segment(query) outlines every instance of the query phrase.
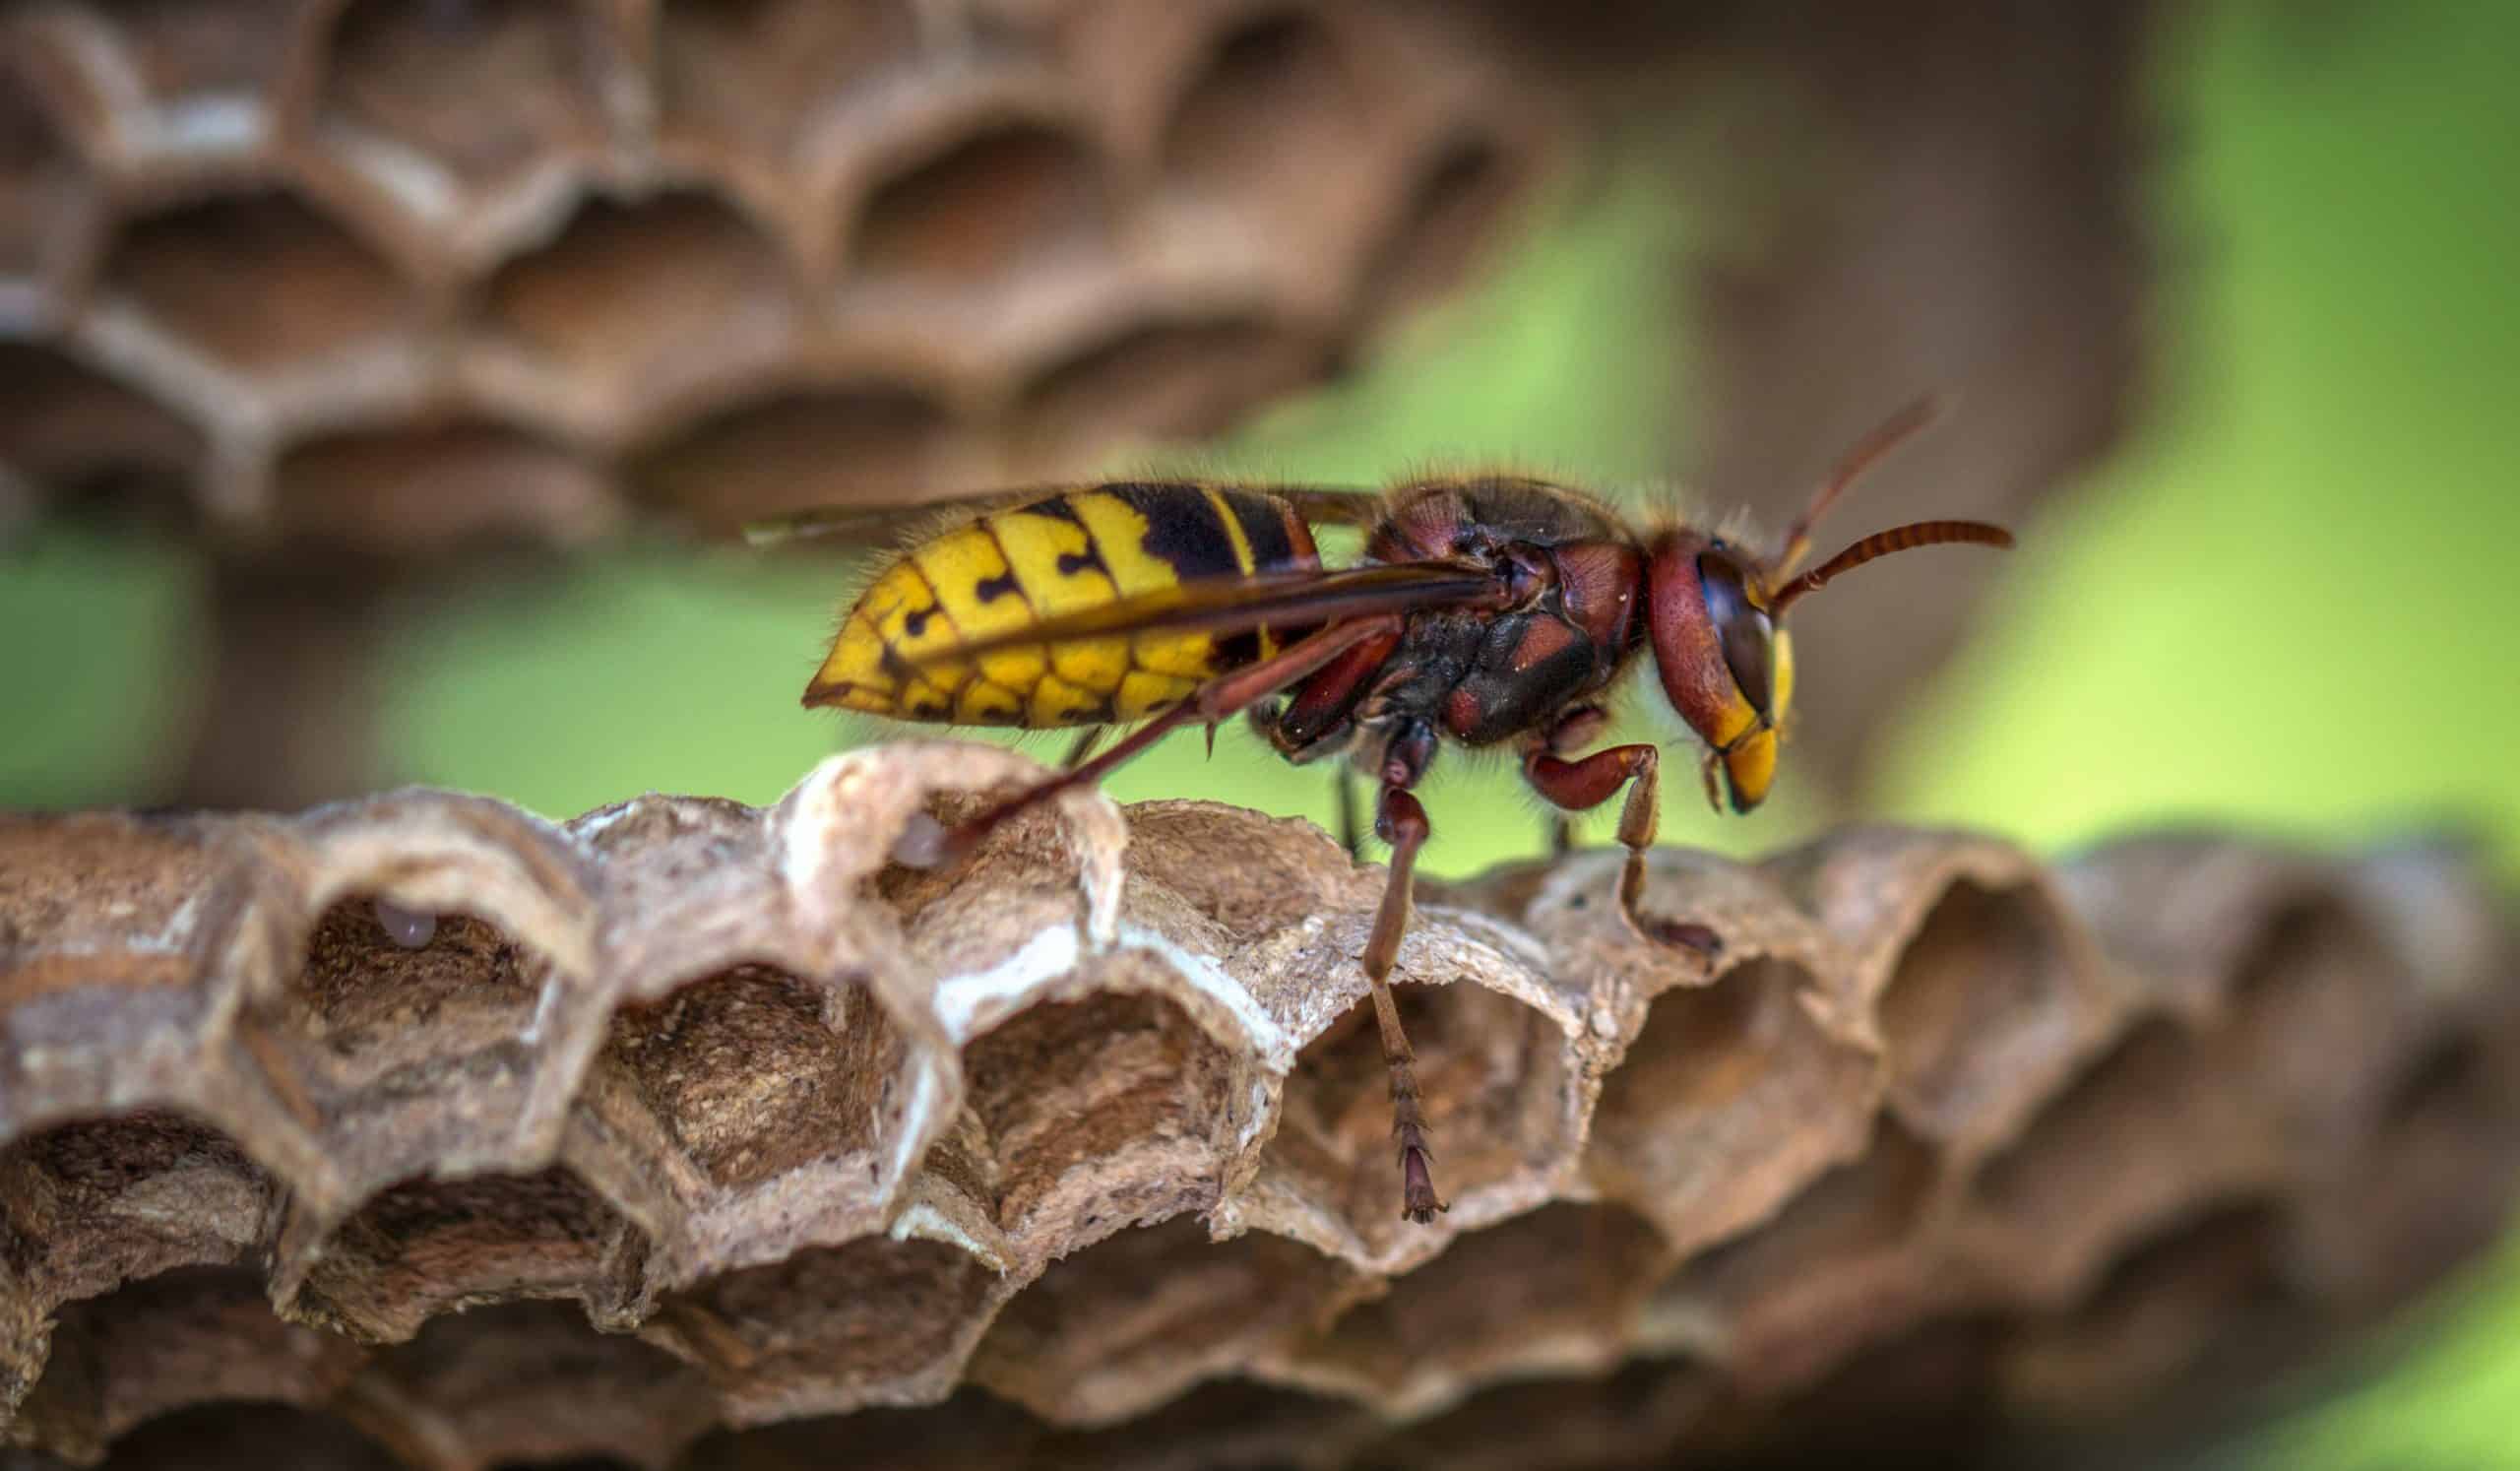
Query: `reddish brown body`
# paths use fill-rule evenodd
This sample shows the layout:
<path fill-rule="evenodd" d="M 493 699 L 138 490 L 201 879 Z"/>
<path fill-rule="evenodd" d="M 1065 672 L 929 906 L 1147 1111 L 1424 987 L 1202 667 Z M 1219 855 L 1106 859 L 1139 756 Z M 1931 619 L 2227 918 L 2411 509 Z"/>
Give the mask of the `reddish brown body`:
<path fill-rule="evenodd" d="M 1490 569 L 1511 601 L 1502 609 L 1443 608 L 1413 613 L 1402 628 L 1357 646 L 1300 684 L 1284 701 L 1254 707 L 1253 722 L 1276 748 L 1297 763 L 1352 749 L 1367 773 L 1403 789 L 1417 783 L 1441 738 L 1482 747 L 1550 733 L 1605 694 L 1639 649 L 1643 555 L 1631 535 L 1610 516 L 1565 490 L 1537 481 L 1493 479 L 1445 481 L 1404 488 L 1394 495 L 1389 515 L 1368 533 L 1366 560 L 1394 563 L 1451 561 Z"/>

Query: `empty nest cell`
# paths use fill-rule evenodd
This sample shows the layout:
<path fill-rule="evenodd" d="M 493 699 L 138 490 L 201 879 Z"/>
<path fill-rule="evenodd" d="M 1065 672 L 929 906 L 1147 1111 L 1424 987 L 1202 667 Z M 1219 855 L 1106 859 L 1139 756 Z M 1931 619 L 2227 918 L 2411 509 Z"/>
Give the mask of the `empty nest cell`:
<path fill-rule="evenodd" d="M 2033 1327 L 2005 1356 L 2005 1393 L 2014 1407 L 2033 1415 L 2104 1423 L 2139 1408 L 2146 1396 L 2196 1372 L 2217 1347 L 2238 1348 L 2225 1339 L 2236 1322 L 2277 1319 L 2287 1296 L 2280 1271 L 2285 1233 L 2283 1215 L 2269 1202 L 2242 1200 L 2175 1218 L 2138 1242 L 2111 1265 L 2093 1292 L 2070 1311 Z"/>
<path fill-rule="evenodd" d="M 1618 1205 L 1556 1202 L 1452 1241 L 1440 1255 L 1391 1282 L 1388 1293 L 1359 1303 L 1292 1350 L 1289 1371 L 1303 1383 L 1363 1399 L 1390 1414 L 1417 1415 L 1455 1400 L 1482 1381 L 1501 1377 L 1599 1371 L 1623 1359 L 1646 1298 L 1671 1253 L 1653 1225 Z"/>
<path fill-rule="evenodd" d="M 1151 992 L 1104 991 L 1078 999 L 1036 1003 L 972 1041 L 965 1049 L 966 1112 L 952 1145 L 973 1156 L 972 1177 L 996 1222 L 1010 1235 L 1047 1241 L 1092 1240 L 1123 1222 L 1160 1218 L 1212 1205 L 1222 1192 L 1222 1166 L 1232 1150 L 1229 1129 L 1236 1062 L 1176 1004 Z"/>
<path fill-rule="evenodd" d="M 2158 1221 L 2280 1182 L 2284 1166 L 2266 1134 L 2204 1046 L 2175 1023 L 2158 1016 L 2137 1023 L 2086 1066 L 2070 1086 L 2047 1103 L 2023 1134 L 1985 1164 L 1971 1183 L 1971 1210 L 1982 1232 L 1981 1245 L 1999 1251 L 1997 1278 L 2032 1300 L 2057 1301 L 2076 1293 L 2121 1245 Z"/>
<path fill-rule="evenodd" d="M 975 1467 L 1027 1467 L 1041 1464 L 1036 1453 L 1048 1432 L 1036 1420 L 1011 1404 L 979 1390 L 964 1388 L 940 1404 L 911 1408 L 871 1407 L 844 1417 L 793 1419 L 743 1430 L 719 1430 L 695 1443 L 676 1471 L 820 1471 L 834 1463 L 836 1448 L 845 1447 L 850 1462 L 894 1471 L 955 1471 Z"/>
<path fill-rule="evenodd" d="M 109 1292 L 120 1284 L 186 1266 L 234 1263 L 252 1256 L 271 1236 L 277 1190 L 272 1179 L 220 1130 L 170 1110 L 142 1110 L 120 1116 L 71 1121 L 22 1137 L 0 1152 L 0 1263 L 37 1311 Z"/>
<path fill-rule="evenodd" d="M 331 32 L 320 115 L 323 126 L 367 148 L 382 149 L 398 169 L 422 169 L 426 181 L 409 180 L 397 192 L 410 201 L 446 206 L 514 185 L 558 154 L 591 149 L 604 137 L 600 69 L 610 55 L 590 8 L 548 0 L 472 0 L 453 5 L 421 0 L 359 0 L 337 19 Z"/>
<path fill-rule="evenodd" d="M 59 1314 L 42 1379 L 23 1405 L 15 1434 L 55 1453 L 80 1458 L 94 1457 L 144 1422 L 196 1405 L 264 1401 L 308 1405 L 323 1403 L 360 1369 L 366 1351 L 346 1340 L 274 1315 L 257 1267 L 177 1267 L 100 1297 L 70 1304 Z"/>
<path fill-rule="evenodd" d="M 872 1176 L 872 1155 L 899 1130 L 907 1104 L 900 1081 L 908 1058 L 908 1041 L 862 992 L 838 1005 L 824 988 L 769 966 L 740 965 L 690 983 L 656 1002 L 623 1008 L 613 1016 L 606 1055 L 632 1077 L 639 1095 L 697 1168 L 721 1190 L 752 1186 L 818 1161 L 865 1160 Z M 835 1028 L 832 1017 L 844 1009 L 847 1022 Z"/>
<path fill-rule="evenodd" d="M 1337 1464 L 1344 1449 L 1361 1441 L 1372 1427 L 1372 1420 L 1350 1403 L 1241 1379 L 1207 1381 L 1144 1416 L 1121 1425 L 1092 1431 L 1049 1431 L 1035 1441 L 1034 1464 L 1046 1467 L 1131 1467 L 1154 1471 L 1192 1466 L 1272 1471 L 1291 1466 Z"/>
<path fill-rule="evenodd" d="M 1003 1309 L 975 1353 L 966 1377 L 1058 1424 L 1105 1424 L 1146 1413 L 1206 1378 L 1232 1374 L 1325 1322 L 1339 1306 L 1367 1290 L 1365 1279 L 1304 1246 L 1261 1231 L 1215 1243 L 1196 1217 L 1180 1216 L 1155 1226 L 1129 1229 L 1054 1262 Z"/>
<path fill-rule="evenodd" d="M 530 1174 L 406 1180 L 372 1198 L 326 1240 L 292 1248 L 283 1263 L 281 1298 L 289 1314 L 364 1341 L 406 1341 L 437 1314 L 518 1299 L 575 1299 L 598 1320 L 626 1327 L 635 1315 L 641 1274 L 651 1243 L 570 1170 L 556 1166 Z"/>
<path fill-rule="evenodd" d="M 574 1309 L 555 1303 L 520 1302 L 434 1318 L 410 1342 L 380 1351 L 339 1400 L 339 1414 L 414 1466 L 459 1465 L 476 1467 L 587 1460 L 660 1469 L 718 1420 L 707 1380 L 688 1364 L 632 1336 L 597 1332 Z"/>
<path fill-rule="evenodd" d="M 2381 1119 L 2355 1151 L 2353 1167 L 2325 1184 L 2334 1207 L 2308 1212 L 2296 1265 L 2325 1300 L 2361 1312 L 2404 1301 L 2485 1248 L 2506 1228 L 2500 1199 L 2461 1194 L 2458 1182 L 2520 1178 L 2520 1122 L 2514 1122 L 2515 1072 L 2479 1034 L 2463 1033 L 2437 1038 L 2413 1055 L 2393 1082 Z"/>
<path fill-rule="evenodd" d="M 32 307 L 32 299 L 22 306 L 9 302 L 8 291 L 13 287 L 49 288 L 64 280 L 77 266 L 95 217 L 94 183 L 59 129 L 13 67 L 0 66 L 0 324 Z"/>
<path fill-rule="evenodd" d="M 1635 1360 L 1606 1375 L 1511 1381 L 1481 1389 L 1457 1406 L 1424 1422 L 1397 1428 L 1362 1453 L 1364 1464 L 1447 1471 L 1589 1471 L 1604 1466 L 1664 1464 L 1653 1459 L 1700 1418 L 1720 1381 L 1704 1367 L 1688 1361 Z"/>
<path fill-rule="evenodd" d="M 278 994 L 251 1001 L 237 1024 L 242 1056 L 281 1109 L 322 1143 L 344 1186 L 357 1192 L 419 1174 L 503 1166 L 543 1059 L 537 1014 L 551 961 L 481 918 L 463 914 L 415 915 L 356 893 L 325 908 L 308 930 L 304 950 Z"/>
<path fill-rule="evenodd" d="M 109 1464 L 116 1471 L 263 1471 L 276 1465 L 314 1471 L 410 1471 L 410 1464 L 327 1412 L 276 1403 L 221 1404 L 195 1406 L 154 1418 L 114 1443 Z M 52 1462 L 36 1462 L 48 1471 Z"/>
<path fill-rule="evenodd" d="M 897 501 L 941 488 L 946 453 L 957 440 L 956 427 L 943 406 L 926 394 L 899 385 L 869 384 L 794 388 L 729 405 L 646 450 L 631 466 L 630 481 L 641 497 L 709 531 L 728 531 L 749 519 L 809 505 Z"/>
<path fill-rule="evenodd" d="M 835 5 L 823 0 L 666 0 L 659 22 L 658 85 L 665 129 L 674 136 L 785 165 L 816 125 L 888 66 L 912 56 L 918 37 L 913 5 L 881 0 Z"/>
<path fill-rule="evenodd" d="M 1089 143 L 1046 121 L 1011 121 L 990 125 L 899 171 L 874 188 L 859 205 L 850 246 L 854 269 L 866 279 L 943 290 L 967 290 L 1003 281 L 1029 266 L 1099 243 L 1106 234 L 1112 202 L 1099 157 Z"/>
<path fill-rule="evenodd" d="M 2321 896 L 2302 896 L 2267 915 L 2232 972 L 2225 1018 L 2213 1041 L 2219 1061 L 2241 1075 L 2280 1120 L 2297 1131 L 2304 1149 L 2328 1148 L 2370 1127 L 2406 1047 L 2411 986 L 2367 924 L 2345 904 Z"/>
<path fill-rule="evenodd" d="M 1809 1383 L 1861 1345 L 1881 1340 L 1931 1314 L 1943 1296 L 1960 1287 L 1933 1257 L 1925 1230 L 1944 1176 L 1941 1157 L 1888 1115 L 1879 1115 L 1870 1146 L 1862 1155 L 1822 1175 L 1757 1231 L 1688 1259 L 1658 1291 L 1650 1311 L 1655 1341 L 1717 1358 L 1730 1377 L 1760 1391 Z"/>
<path fill-rule="evenodd" d="M 1263 197 L 1249 202 L 1255 216 L 1276 208 L 1301 208 L 1302 200 L 1278 197 L 1283 189 L 1315 189 L 1332 170 L 1319 167 L 1319 160 L 1349 153 L 1370 124 L 1370 95 L 1353 72 L 1330 26 L 1318 15 L 1298 8 L 1258 13 L 1222 32 L 1209 59 L 1176 102 L 1162 148 L 1165 170 L 1182 185 L 1225 193 L 1257 190 Z"/>
<path fill-rule="evenodd" d="M 1512 1199 L 1560 1167 L 1573 1143 L 1567 1039 L 1547 1016 L 1507 995 L 1468 982 L 1445 985 L 1399 984 L 1393 991 L 1413 1050 L 1439 1188 L 1457 1220 L 1480 1218 L 1481 1196 Z M 1360 998 L 1302 1050 L 1284 1087 L 1281 1120 L 1263 1158 L 1281 1183 L 1338 1217 L 1375 1258 L 1421 1239 L 1400 1216 L 1400 1182 L 1392 1144 L 1388 1074 L 1369 999 Z"/>
<path fill-rule="evenodd" d="M 359 552 L 416 551 L 448 554 L 489 544 L 542 540 L 583 541 L 609 525 L 611 515 L 603 479 L 596 469 L 568 450 L 531 432 L 486 417 L 461 417 L 389 428 L 347 430 L 303 441 L 286 450 L 277 466 L 273 486 L 274 512 L 284 535 L 304 544 Z"/>
<path fill-rule="evenodd" d="M 1877 1091 L 1875 1058 L 1824 1031 L 1801 1002 L 1811 976 L 1789 961 L 1764 959 L 1732 968 L 1702 987 L 1669 989 L 1654 1000 L 1643 1029 L 1602 1088 L 1586 1161 L 1588 1175 L 1604 1191 L 1654 1220 L 1678 1251 L 1686 1251 L 1730 1236 L 1759 1221 L 1822 1171 L 1860 1149 L 1868 1135 Z"/>
<path fill-rule="evenodd" d="M 1876 1001 L 1877 1024 L 1886 1048 L 1891 1106 L 1922 1136 L 1965 1148 L 2004 1128 L 2057 1080 L 2081 1039 L 2085 1018 L 2072 957 L 2066 949 L 2059 918 L 2041 892 L 2031 887 L 1990 888 L 1965 879 L 1953 883 L 1925 916 Z"/>
<path fill-rule="evenodd" d="M 1472 132 L 1448 139 L 1420 160 L 1407 202 L 1389 235 L 1376 247 L 1364 277 L 1363 295 L 1376 313 L 1389 314 L 1440 297 L 1470 275 L 1508 221 L 1519 190 L 1516 161 L 1503 143 Z"/>
<path fill-rule="evenodd" d="M 785 351 L 801 307 L 801 292 L 771 242 L 724 201 L 698 192 L 677 192 L 634 200 L 590 196 L 549 243 L 503 266 L 488 284 L 485 306 L 491 327 L 575 385 L 600 385 L 607 393 L 632 395 L 642 404 L 665 402 L 729 371 Z"/>
<path fill-rule="evenodd" d="M 150 396 L 52 348 L 0 343 L 0 380 L 10 387 L 0 398 L 0 462 L 38 480 L 57 507 L 108 513 L 135 511 L 180 526 L 191 521 L 191 497 L 205 458 L 205 438 L 197 427 Z"/>
<path fill-rule="evenodd" d="M 169 120 L 168 132 L 183 132 L 181 114 L 187 110 L 269 108 L 282 86 L 301 29 L 321 0 L 268 0 L 259 4 L 232 7 L 183 3 L 179 0 L 144 0 L 97 8 L 121 41 L 122 58 L 158 109 L 178 114 Z"/>
<path fill-rule="evenodd" d="M 312 367 L 323 359 L 377 340 L 412 319 L 411 292 L 382 256 L 292 194 L 265 190 L 186 202 L 122 225 L 103 268 L 102 288 L 127 301 L 171 337 L 241 374 L 264 375 Z"/>
<path fill-rule="evenodd" d="M 1020 433 L 1039 447 L 1118 436 L 1160 441 L 1203 438 L 1222 431 L 1256 407 L 1327 377 L 1336 359 L 1330 343 L 1254 315 L 1199 321 L 1149 321 L 1101 340 L 1044 368 L 1023 391 Z"/>
<path fill-rule="evenodd" d="M 930 1240 L 872 1238 L 838 1247 L 806 1248 L 777 1263 L 733 1271 L 666 1298 L 642 1334 L 699 1365 L 716 1386 L 729 1417 L 740 1425 L 941 1395 L 951 1386 L 985 1315 L 995 1275 L 960 1247 Z"/>

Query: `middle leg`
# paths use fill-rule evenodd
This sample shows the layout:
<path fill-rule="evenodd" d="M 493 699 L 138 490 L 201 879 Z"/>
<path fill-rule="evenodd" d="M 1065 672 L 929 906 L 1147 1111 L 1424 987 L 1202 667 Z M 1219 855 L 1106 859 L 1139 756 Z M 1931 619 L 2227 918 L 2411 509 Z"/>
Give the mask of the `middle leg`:
<path fill-rule="evenodd" d="M 1431 1154 L 1412 1048 L 1405 1033 L 1389 981 L 1411 914 L 1414 861 L 1430 833 L 1423 807 L 1412 794 L 1397 785 L 1383 786 L 1375 825 L 1376 835 L 1392 846 L 1388 880 L 1372 931 L 1359 962 L 1368 982 L 1389 1080 L 1395 1141 L 1402 1178 L 1404 1218 L 1422 1225 L 1450 1207 L 1437 1194 L 1431 1179 Z"/>

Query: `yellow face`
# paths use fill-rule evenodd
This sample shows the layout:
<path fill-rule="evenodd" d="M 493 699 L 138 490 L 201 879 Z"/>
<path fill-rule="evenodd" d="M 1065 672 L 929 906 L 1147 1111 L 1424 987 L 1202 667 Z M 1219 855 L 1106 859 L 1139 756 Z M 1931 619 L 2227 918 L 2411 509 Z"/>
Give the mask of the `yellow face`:
<path fill-rule="evenodd" d="M 1734 809 L 1746 812 L 1764 800 L 1774 780 L 1783 724 L 1792 698 L 1794 676 L 1791 640 L 1780 627 L 1772 632 L 1773 704 L 1764 718 L 1733 739 L 1722 754 Z"/>
<path fill-rule="evenodd" d="M 1763 801 L 1774 782 L 1783 721 L 1792 698 L 1794 679 L 1791 642 L 1774 617 L 1763 579 L 1753 567 L 1718 540 L 1693 556 L 1703 613 L 1684 598 L 1676 602 L 1683 619 L 1696 614 L 1716 657 L 1657 654 L 1666 664 L 1666 690 L 1672 688 L 1668 667 L 1674 661 L 1696 672 L 1696 678 L 1674 696 L 1674 702 L 1721 765 L 1726 799 L 1732 811 L 1746 813 Z"/>

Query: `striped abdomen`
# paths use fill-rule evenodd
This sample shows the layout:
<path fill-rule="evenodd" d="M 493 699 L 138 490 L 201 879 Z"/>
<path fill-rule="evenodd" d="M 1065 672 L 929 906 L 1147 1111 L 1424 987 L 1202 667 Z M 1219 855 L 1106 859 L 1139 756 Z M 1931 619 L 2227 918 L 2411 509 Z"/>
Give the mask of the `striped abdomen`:
<path fill-rule="evenodd" d="M 832 705 L 907 720 L 1041 729 L 1137 721 L 1186 699 L 1206 679 L 1276 652 L 1274 632 L 1147 634 L 1006 648 L 966 663 L 949 659 L 955 647 L 1064 614 L 1190 582 L 1319 566 L 1310 531 L 1290 507 L 1260 491 L 1169 482 L 1112 485 L 1056 493 L 1017 508 L 994 511 L 925 541 L 874 580 L 851 609 L 804 699 L 807 705 Z"/>

